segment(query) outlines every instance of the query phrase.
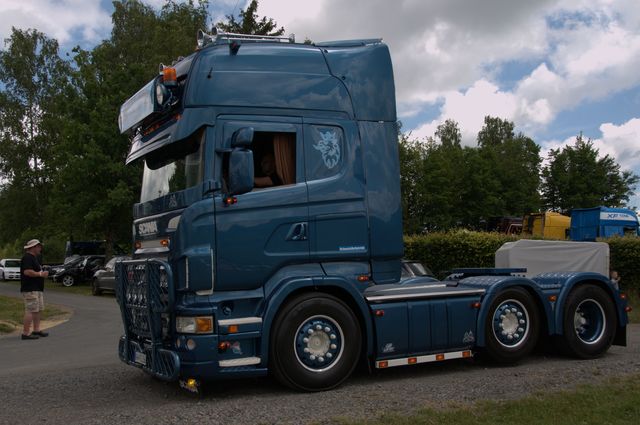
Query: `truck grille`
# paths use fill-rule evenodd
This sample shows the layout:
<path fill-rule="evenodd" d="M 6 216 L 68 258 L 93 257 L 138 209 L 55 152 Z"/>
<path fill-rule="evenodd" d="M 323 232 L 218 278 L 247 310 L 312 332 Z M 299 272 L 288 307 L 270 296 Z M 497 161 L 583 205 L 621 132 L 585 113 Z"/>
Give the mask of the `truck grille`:
<path fill-rule="evenodd" d="M 174 304 L 173 280 L 170 266 L 165 261 L 153 259 L 123 261 L 117 264 L 116 277 L 117 281 L 116 294 L 121 311 L 125 332 L 123 339 L 120 344 L 120 357 L 125 362 L 142 368 L 161 378 L 173 379 L 178 371 L 179 363 L 174 353 L 169 353 L 163 349 L 163 342 L 170 338 L 171 311 Z M 142 363 L 139 359 L 146 359 Z"/>

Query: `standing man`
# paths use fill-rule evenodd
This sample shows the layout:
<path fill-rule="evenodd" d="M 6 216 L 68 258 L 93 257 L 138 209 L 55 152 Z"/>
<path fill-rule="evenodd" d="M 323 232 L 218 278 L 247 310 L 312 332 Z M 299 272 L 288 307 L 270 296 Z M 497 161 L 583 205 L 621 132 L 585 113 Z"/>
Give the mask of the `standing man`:
<path fill-rule="evenodd" d="M 40 314 L 44 309 L 44 301 L 43 297 L 44 285 L 44 280 L 48 275 L 48 271 L 43 271 L 38 258 L 42 250 L 42 245 L 40 241 L 36 239 L 32 239 L 23 247 L 26 251 L 21 261 L 21 290 L 25 303 L 25 312 L 23 326 L 22 340 L 31 340 L 48 336 L 48 333 L 40 330 Z M 33 322 L 33 332 L 30 332 L 30 327 Z"/>

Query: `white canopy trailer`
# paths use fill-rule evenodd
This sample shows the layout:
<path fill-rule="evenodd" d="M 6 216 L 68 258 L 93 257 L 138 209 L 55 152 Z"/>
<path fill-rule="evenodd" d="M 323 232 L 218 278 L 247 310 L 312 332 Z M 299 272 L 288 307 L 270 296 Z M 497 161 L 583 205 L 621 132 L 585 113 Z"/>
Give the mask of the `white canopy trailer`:
<path fill-rule="evenodd" d="M 526 268 L 525 277 L 531 277 L 544 272 L 576 271 L 587 272 L 596 272 L 609 277 L 609 261 L 610 257 L 608 244 L 601 242 L 581 242 L 522 239 L 514 242 L 505 243 L 495 254 L 495 268 Z"/>

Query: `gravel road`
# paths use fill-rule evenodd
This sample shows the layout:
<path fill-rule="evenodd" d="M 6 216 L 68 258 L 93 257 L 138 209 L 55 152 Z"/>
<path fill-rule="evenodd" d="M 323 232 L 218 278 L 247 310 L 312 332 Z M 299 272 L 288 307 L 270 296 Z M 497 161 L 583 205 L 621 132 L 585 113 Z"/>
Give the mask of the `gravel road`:
<path fill-rule="evenodd" d="M 270 378 L 219 382 L 211 385 L 202 397 L 193 396 L 178 388 L 177 384 L 168 384 L 151 378 L 137 369 L 123 365 L 117 359 L 115 346 L 109 349 L 113 357 L 92 364 L 90 356 L 77 363 L 78 367 L 32 367 L 16 371 L 2 368 L 3 344 L 8 344 L 5 337 L 0 339 L 0 424 L 35 423 L 58 424 L 112 424 L 116 423 L 163 424 L 204 422 L 232 424 L 329 423 L 339 417 L 362 418 L 376 416 L 384 412 L 408 413 L 425 406 L 437 407 L 449 402 L 466 403 L 484 399 L 515 399 L 535 392 L 572 388 L 579 384 L 599 382 L 608 378 L 640 374 L 640 324 L 628 327 L 629 347 L 614 347 L 601 359 L 581 361 L 551 354 L 535 354 L 517 366 L 500 367 L 473 360 L 464 360 L 389 369 L 370 373 L 361 369 L 340 388 L 327 392 L 310 394 L 293 392 L 280 386 Z M 76 357 L 91 351 L 81 339 L 68 345 L 67 349 Z M 28 341 L 33 350 L 42 341 Z M 54 327 L 51 338 L 56 338 Z"/>

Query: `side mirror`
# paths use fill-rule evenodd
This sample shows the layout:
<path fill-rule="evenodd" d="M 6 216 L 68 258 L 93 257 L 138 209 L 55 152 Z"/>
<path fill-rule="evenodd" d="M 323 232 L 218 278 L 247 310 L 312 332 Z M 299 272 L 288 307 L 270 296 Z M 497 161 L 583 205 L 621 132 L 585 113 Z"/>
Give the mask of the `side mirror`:
<path fill-rule="evenodd" d="M 249 192 L 253 189 L 254 183 L 254 172 L 253 153 L 251 150 L 242 148 L 236 148 L 229 154 L 229 166 L 228 187 L 229 195 L 237 195 Z M 251 129 L 251 136 L 253 133 L 253 129 Z"/>
<path fill-rule="evenodd" d="M 254 129 L 251 127 L 244 127 L 235 131 L 232 136 L 231 145 L 232 148 L 248 148 L 252 144 L 254 136 Z"/>

